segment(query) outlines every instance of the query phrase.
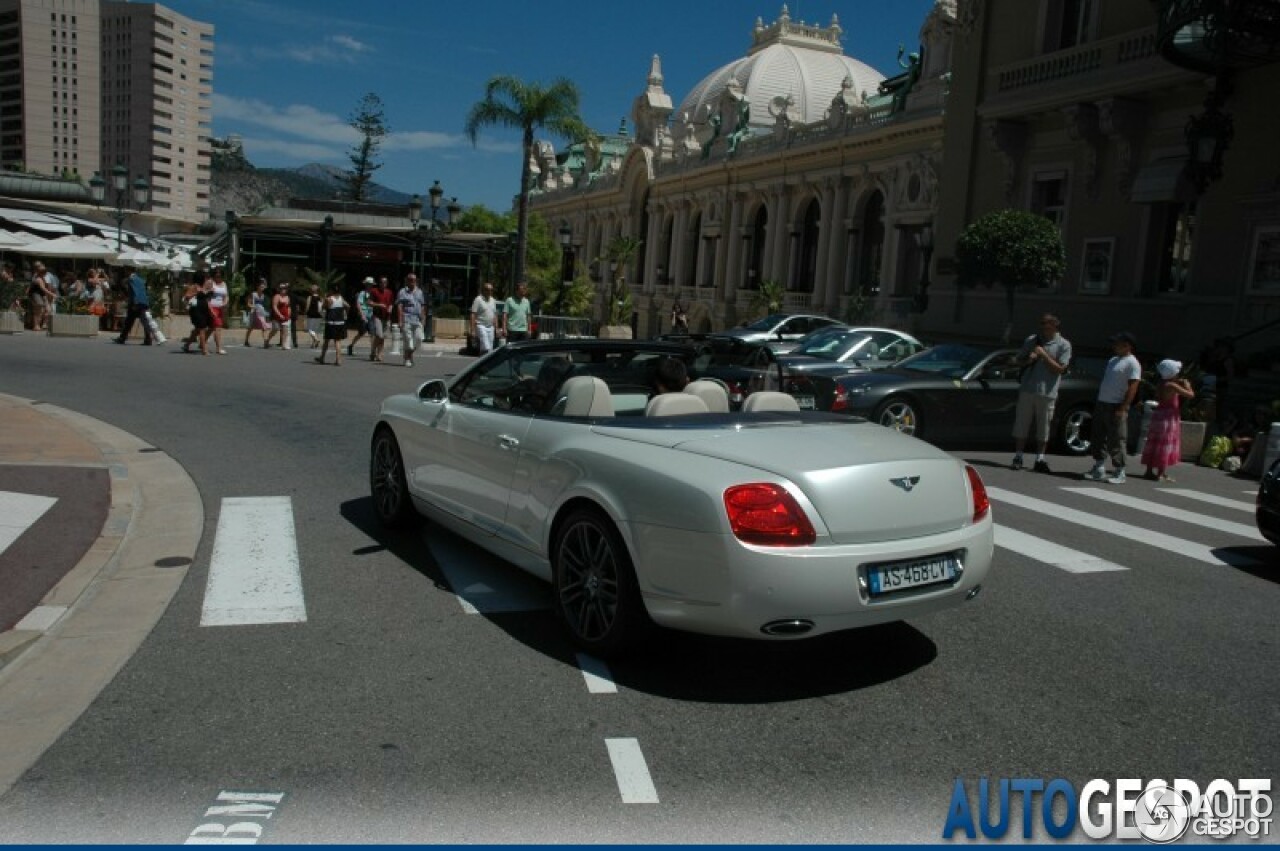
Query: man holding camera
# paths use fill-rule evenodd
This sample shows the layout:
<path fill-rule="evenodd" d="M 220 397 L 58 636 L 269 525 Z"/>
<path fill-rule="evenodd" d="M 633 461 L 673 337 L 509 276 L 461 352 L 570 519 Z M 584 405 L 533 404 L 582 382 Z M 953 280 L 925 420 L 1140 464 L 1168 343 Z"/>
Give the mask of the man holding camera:
<path fill-rule="evenodd" d="M 1019 354 L 1019 360 L 1024 366 L 1022 374 L 1013 432 L 1015 440 L 1015 454 L 1010 469 L 1020 470 L 1024 467 L 1023 454 L 1031 424 L 1035 423 L 1034 443 L 1037 453 L 1033 468 L 1036 472 L 1051 473 L 1044 454 L 1048 444 L 1053 414 L 1062 374 L 1068 369 L 1072 354 L 1072 345 L 1059 332 L 1059 319 L 1056 315 L 1046 314 L 1041 317 L 1039 332 L 1026 338 Z"/>

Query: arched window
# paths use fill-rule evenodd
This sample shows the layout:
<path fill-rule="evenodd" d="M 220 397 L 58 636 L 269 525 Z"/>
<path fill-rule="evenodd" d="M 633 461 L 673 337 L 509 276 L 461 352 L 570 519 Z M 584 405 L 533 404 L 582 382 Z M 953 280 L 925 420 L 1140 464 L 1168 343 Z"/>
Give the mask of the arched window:
<path fill-rule="evenodd" d="M 884 217 L 884 196 L 878 189 L 864 204 L 862 229 L 861 260 L 858 279 L 858 287 L 864 294 L 878 294 L 880 289 L 880 274 L 882 263 L 885 232 Z"/>
<path fill-rule="evenodd" d="M 801 236 L 798 274 L 794 286 L 796 291 L 813 293 L 815 287 L 819 231 L 820 205 L 817 199 L 812 199 L 807 207 L 804 215 Z"/>

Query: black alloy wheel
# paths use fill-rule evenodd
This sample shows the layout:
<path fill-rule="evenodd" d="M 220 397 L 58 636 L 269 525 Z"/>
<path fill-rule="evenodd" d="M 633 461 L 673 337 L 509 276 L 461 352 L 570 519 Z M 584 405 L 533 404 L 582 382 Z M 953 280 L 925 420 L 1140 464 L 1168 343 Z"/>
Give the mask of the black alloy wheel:
<path fill-rule="evenodd" d="M 577 645 L 600 658 L 616 656 L 635 644 L 648 623 L 626 547 L 610 521 L 594 509 L 576 509 L 566 518 L 553 545 L 553 578 L 555 611 Z"/>
<path fill-rule="evenodd" d="M 382 428 L 377 432 L 372 445 L 370 464 L 370 489 L 375 511 L 379 521 L 384 527 L 393 528 L 405 525 L 415 514 L 408 489 L 403 459 L 394 435 L 389 428 Z"/>

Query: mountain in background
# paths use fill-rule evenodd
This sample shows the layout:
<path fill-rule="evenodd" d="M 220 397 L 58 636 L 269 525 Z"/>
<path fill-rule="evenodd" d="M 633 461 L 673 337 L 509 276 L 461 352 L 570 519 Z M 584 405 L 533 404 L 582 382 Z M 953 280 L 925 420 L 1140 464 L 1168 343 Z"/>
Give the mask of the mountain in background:
<path fill-rule="evenodd" d="M 342 168 L 314 163 L 295 168 L 258 168 L 252 165 L 238 148 L 227 149 L 215 146 L 212 156 L 210 197 L 211 215 L 217 220 L 222 220 L 227 210 L 232 209 L 241 215 L 255 212 L 270 206 L 285 206 L 291 198 L 318 200 L 331 200 L 340 196 L 345 183 Z M 406 207 L 412 196 L 371 182 L 367 201 Z"/>

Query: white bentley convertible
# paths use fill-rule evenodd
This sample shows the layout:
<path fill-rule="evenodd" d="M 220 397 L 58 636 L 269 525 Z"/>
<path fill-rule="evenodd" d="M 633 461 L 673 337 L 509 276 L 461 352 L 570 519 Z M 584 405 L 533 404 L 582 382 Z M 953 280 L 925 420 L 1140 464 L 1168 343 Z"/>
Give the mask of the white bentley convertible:
<path fill-rule="evenodd" d="M 994 546 L 989 500 L 977 471 L 926 443 L 859 419 L 797 410 L 793 397 L 771 392 L 751 394 L 740 412 L 730 412 L 723 384 L 695 376 L 684 392 L 653 394 L 661 359 L 677 358 L 695 368 L 693 349 L 674 344 L 585 340 L 520 343 L 500 348 L 449 381 L 429 380 L 414 393 L 386 398 L 372 434 L 370 476 L 373 501 L 381 522 L 396 525 L 420 513 L 552 584 L 557 613 L 581 648 L 604 657 L 628 647 L 651 625 L 729 636 L 788 639 L 904 619 L 973 599 L 989 571 Z"/>

